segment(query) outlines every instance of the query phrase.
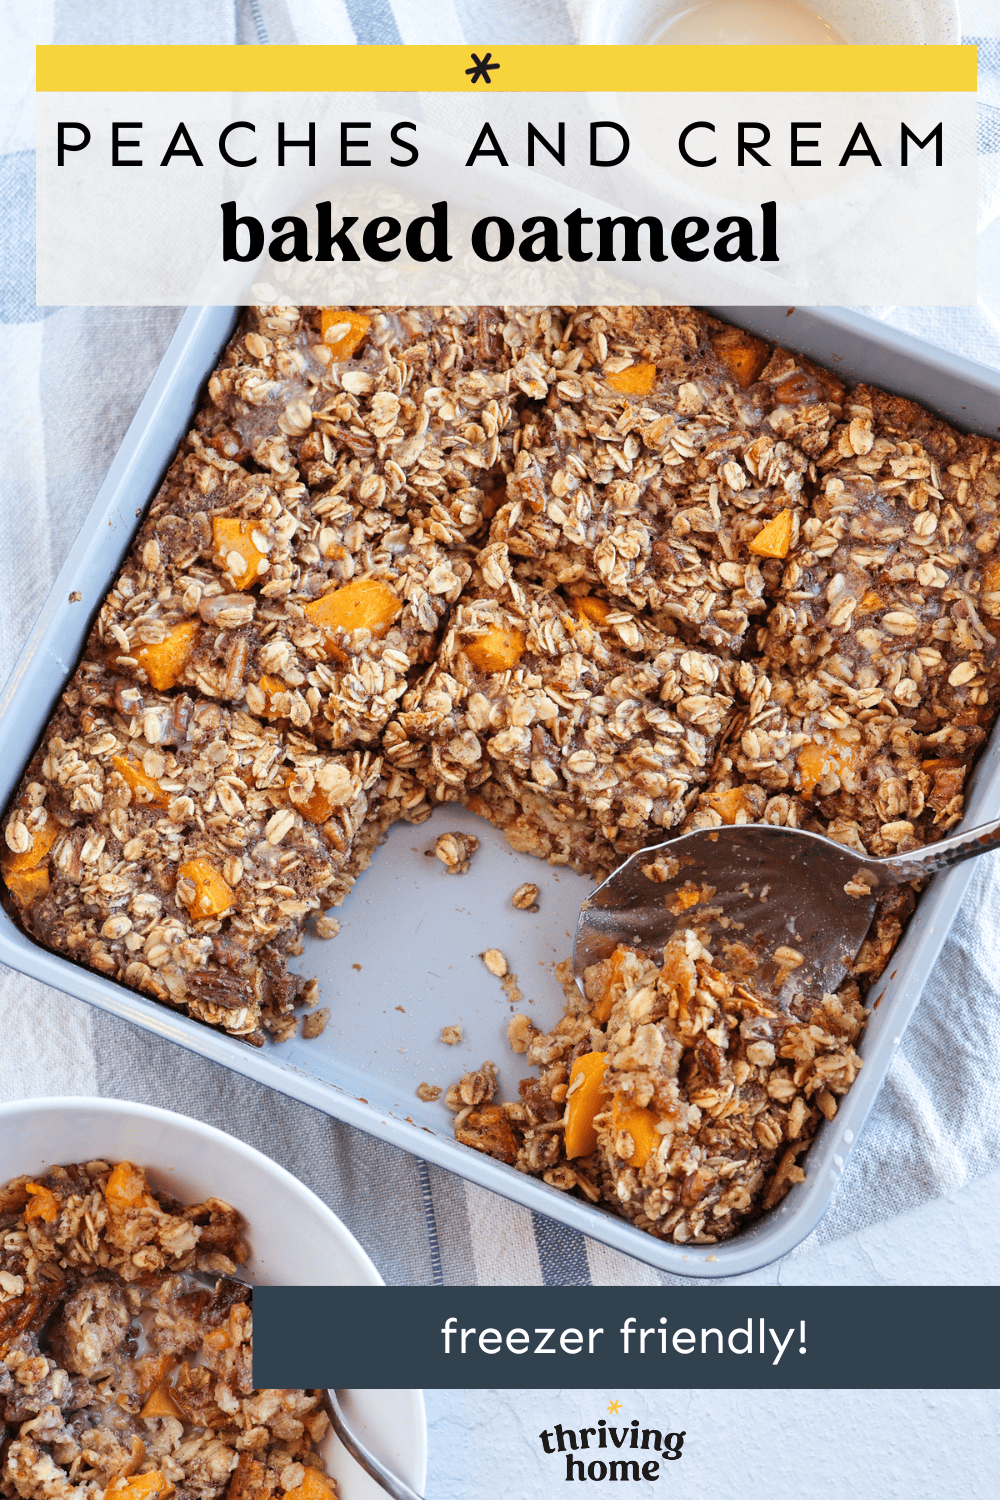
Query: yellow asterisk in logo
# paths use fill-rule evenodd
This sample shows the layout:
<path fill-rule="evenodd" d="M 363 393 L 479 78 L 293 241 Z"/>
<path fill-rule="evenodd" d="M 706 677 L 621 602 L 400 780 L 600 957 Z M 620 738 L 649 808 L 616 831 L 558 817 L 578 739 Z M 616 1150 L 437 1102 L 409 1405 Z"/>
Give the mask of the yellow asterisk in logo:
<path fill-rule="evenodd" d="M 621 1409 L 622 1403 L 617 1400 L 612 1400 L 607 1407 L 609 1414 L 617 1414 Z"/>

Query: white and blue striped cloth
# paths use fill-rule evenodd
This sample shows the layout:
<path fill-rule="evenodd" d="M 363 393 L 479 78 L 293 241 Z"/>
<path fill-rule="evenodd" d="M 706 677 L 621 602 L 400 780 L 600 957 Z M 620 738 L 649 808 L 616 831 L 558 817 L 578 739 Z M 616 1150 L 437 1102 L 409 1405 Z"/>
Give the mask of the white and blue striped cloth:
<path fill-rule="evenodd" d="M 36 43 L 547 43 L 574 43 L 578 34 L 580 0 L 510 0 L 502 6 L 461 0 L 282 0 L 93 0 L 49 0 L 32 8 L 2 0 L 0 18 L 8 52 L 7 86 L 0 101 L 0 306 L 7 457 L 0 471 L 0 679 L 10 670 L 179 317 L 177 309 L 37 308 L 34 296 L 33 48 Z M 246 1139 L 300 1176 L 345 1220 L 390 1283 L 501 1284 L 655 1284 L 668 1279 L 631 1259 L 199 1058 L 9 971 L 0 971 L 0 1100 L 75 1093 L 139 1099 L 200 1117 Z M 810 1243 L 829 1240 L 952 1191 L 993 1168 L 1000 1154 L 1000 1015 L 992 998 L 1000 962 L 1000 869 L 994 856 L 982 865 L 831 1210 Z M 1000 258 L 1000 0 L 962 0 L 966 37 L 980 46 L 980 235 L 983 296 L 979 308 L 869 309 L 878 315 L 975 359 L 1000 367 Z"/>

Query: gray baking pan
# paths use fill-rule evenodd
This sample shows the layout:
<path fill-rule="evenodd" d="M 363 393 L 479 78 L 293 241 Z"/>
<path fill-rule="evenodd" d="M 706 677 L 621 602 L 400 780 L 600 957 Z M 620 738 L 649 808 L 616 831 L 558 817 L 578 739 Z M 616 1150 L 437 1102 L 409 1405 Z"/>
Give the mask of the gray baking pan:
<path fill-rule="evenodd" d="M 564 999 L 553 966 L 570 954 L 579 904 L 592 887 L 586 879 L 512 852 L 498 833 L 463 809 L 444 808 L 418 828 L 398 824 L 341 911 L 341 934 L 327 942 L 311 936 L 297 967 L 318 977 L 331 1018 L 321 1037 L 254 1049 L 41 948 L 0 908 L 0 961 L 415 1153 L 672 1274 L 712 1279 L 753 1271 L 786 1253 L 815 1227 L 828 1205 L 972 876 L 971 863 L 936 876 L 921 899 L 890 969 L 861 1045 L 866 1066 L 832 1122 L 824 1124 L 805 1161 L 807 1181 L 794 1187 L 780 1207 L 733 1241 L 705 1248 L 661 1242 L 603 1211 L 456 1143 L 444 1103 L 417 1097 L 420 1084 L 445 1086 L 488 1057 L 499 1066 L 504 1097 L 515 1097 L 524 1062 L 508 1052 L 505 1029 L 513 1008 L 523 1009 L 544 1029 L 560 1016 Z M 233 308 L 192 308 L 183 318 L 0 699 L 0 808 L 7 802 L 82 648 L 91 620 L 194 411 L 200 388 L 235 323 Z M 865 378 L 919 401 L 964 428 L 994 434 L 1000 417 L 1000 376 L 849 311 L 721 307 L 709 311 L 810 355 L 853 379 Z M 971 783 L 967 819 L 970 824 L 1000 816 L 1000 732 L 994 731 Z M 439 832 L 473 830 L 483 843 L 468 874 L 454 877 L 427 852 Z M 504 951 L 524 998 L 515 1005 L 478 956 L 494 946 Z M 527 879 L 540 886 L 539 912 L 515 911 L 509 897 Z M 462 1026 L 462 1042 L 447 1047 L 439 1035 L 447 1025 Z"/>

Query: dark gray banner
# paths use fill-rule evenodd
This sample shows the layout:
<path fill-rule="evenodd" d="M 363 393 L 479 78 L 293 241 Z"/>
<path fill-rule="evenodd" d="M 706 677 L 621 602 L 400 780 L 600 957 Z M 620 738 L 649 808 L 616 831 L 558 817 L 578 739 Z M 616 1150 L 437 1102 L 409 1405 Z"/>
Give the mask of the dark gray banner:
<path fill-rule="evenodd" d="M 639 1388 L 766 1389 L 991 1388 L 999 1383 L 990 1328 L 996 1325 L 1000 1295 L 994 1288 L 713 1288 L 622 1289 L 618 1288 L 314 1288 L 262 1287 L 254 1290 L 254 1379 L 256 1387 L 604 1388 L 617 1385 Z"/>

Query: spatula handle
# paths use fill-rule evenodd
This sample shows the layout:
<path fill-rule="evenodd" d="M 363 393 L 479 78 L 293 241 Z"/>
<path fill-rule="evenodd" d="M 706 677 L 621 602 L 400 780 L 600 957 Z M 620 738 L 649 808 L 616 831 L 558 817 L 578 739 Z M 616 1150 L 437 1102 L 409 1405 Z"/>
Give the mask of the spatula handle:
<path fill-rule="evenodd" d="M 881 875 L 899 883 L 927 876 L 934 872 L 960 863 L 1000 847 L 1000 819 L 956 834 L 919 850 L 873 861 Z"/>

